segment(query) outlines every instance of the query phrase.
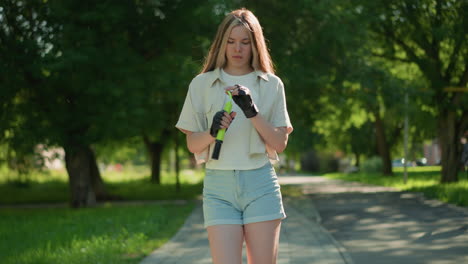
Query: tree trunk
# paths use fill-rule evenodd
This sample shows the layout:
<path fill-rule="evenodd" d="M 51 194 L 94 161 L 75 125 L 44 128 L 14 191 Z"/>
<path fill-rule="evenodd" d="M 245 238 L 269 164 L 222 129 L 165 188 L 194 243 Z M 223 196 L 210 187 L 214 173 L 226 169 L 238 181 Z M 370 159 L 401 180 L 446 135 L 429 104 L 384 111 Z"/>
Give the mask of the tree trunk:
<path fill-rule="evenodd" d="M 93 189 L 96 195 L 96 199 L 99 201 L 113 200 L 117 200 L 121 198 L 118 196 L 113 195 L 109 194 L 105 186 L 104 182 L 102 178 L 97 164 L 97 160 L 95 155 L 94 152 L 91 147 L 88 147 L 87 149 L 89 157 L 90 163 L 90 168 L 91 178 Z"/>
<path fill-rule="evenodd" d="M 439 135 L 441 150 L 441 163 L 442 167 L 441 176 L 441 183 L 456 182 L 458 181 L 458 173 L 459 163 L 461 156 L 459 149 L 459 144 L 457 136 L 458 134 L 456 130 L 456 113 L 452 111 L 448 111 L 448 112 L 444 114 L 440 114 L 439 123 Z"/>
<path fill-rule="evenodd" d="M 176 182 L 176 192 L 180 192 L 181 187 L 180 184 L 180 158 L 178 153 L 179 145 L 179 138 L 177 134 L 175 137 L 175 164 Z"/>
<path fill-rule="evenodd" d="M 358 169 L 360 165 L 360 156 L 359 152 L 355 152 L 355 160 L 356 158 L 355 165 Z"/>
<path fill-rule="evenodd" d="M 189 160 L 189 166 L 191 170 L 196 169 L 197 165 L 195 157 L 192 153 L 189 152 L 188 154 Z"/>
<path fill-rule="evenodd" d="M 151 182 L 158 184 L 160 184 L 161 158 L 162 158 L 163 144 L 158 142 L 150 144 L 151 162 Z"/>
<path fill-rule="evenodd" d="M 375 124 L 376 132 L 377 150 L 379 155 L 382 159 L 383 165 L 383 174 L 386 175 L 393 175 L 392 170 L 390 154 L 389 146 L 388 145 L 385 134 L 384 125 L 380 116 L 378 113 L 375 113 Z"/>
<path fill-rule="evenodd" d="M 160 179 L 161 163 L 162 153 L 164 146 L 165 145 L 161 142 L 151 142 L 151 140 L 145 134 L 143 137 L 150 157 L 151 167 L 151 182 L 153 183 L 160 184 L 161 180 Z"/>
<path fill-rule="evenodd" d="M 92 206 L 96 204 L 96 196 L 93 188 L 91 174 L 91 162 L 88 149 L 88 146 L 79 145 L 77 146 L 73 146 L 65 147 L 65 156 L 66 168 L 69 176 L 69 180 L 71 195 L 71 206 L 74 208 L 78 208 Z"/>

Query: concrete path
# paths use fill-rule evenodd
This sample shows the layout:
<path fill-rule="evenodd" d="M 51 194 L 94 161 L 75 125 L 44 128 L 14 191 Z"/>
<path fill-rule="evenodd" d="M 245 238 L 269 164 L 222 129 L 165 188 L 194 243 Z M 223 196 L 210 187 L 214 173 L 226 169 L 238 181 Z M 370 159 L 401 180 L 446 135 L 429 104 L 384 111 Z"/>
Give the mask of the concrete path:
<path fill-rule="evenodd" d="M 284 199 L 285 210 L 288 216 L 283 222 L 280 237 L 280 243 L 278 260 L 278 264 L 307 264 L 311 263 L 322 264 L 353 264 L 352 260 L 345 251 L 319 222 L 320 218 L 315 209 L 312 203 L 305 201 Z M 170 264 L 174 263 L 181 264 L 206 264 L 211 263 L 211 258 L 207 236 L 207 232 L 203 227 L 203 216 L 201 203 L 194 210 L 178 233 L 167 243 L 143 260 L 140 264 Z M 247 263 L 245 254 L 246 250 L 244 244 L 243 257 L 243 263 Z M 300 206 L 300 212 L 295 206 Z"/>
<path fill-rule="evenodd" d="M 279 177 L 280 184 L 295 184 L 301 186 L 305 197 L 284 200 L 285 208 L 288 218 L 283 221 L 280 239 L 279 264 L 304 264 L 308 263 L 327 264 L 343 263 L 374 264 L 395 264 L 449 264 L 468 263 L 468 209 L 447 204 L 438 201 L 425 199 L 420 193 L 400 192 L 396 189 L 328 179 L 322 177 L 292 176 Z M 182 228 L 169 242 L 142 261 L 142 264 L 164 264 L 175 263 L 182 264 L 195 263 L 202 264 L 211 262 L 206 230 L 202 227 L 203 219 L 201 205 L 198 205 Z M 244 250 L 244 263 L 246 263 Z"/>
<path fill-rule="evenodd" d="M 346 250 L 356 264 L 378 264 L 451 264 L 468 263 L 468 208 L 455 206 L 438 201 L 425 198 L 422 194 L 398 191 L 394 189 L 349 182 L 331 180 L 320 177 L 312 177 L 307 185 L 302 185 L 303 189 L 320 214 L 323 225 Z"/>
<path fill-rule="evenodd" d="M 398 190 L 390 187 L 379 186 L 362 184 L 362 183 L 328 179 L 324 177 L 314 176 L 284 176 L 279 178 L 279 183 L 283 185 L 284 184 L 302 185 L 304 190 L 305 194 L 328 193 L 349 193 L 355 192 L 364 193 L 387 192 L 398 192 Z"/>

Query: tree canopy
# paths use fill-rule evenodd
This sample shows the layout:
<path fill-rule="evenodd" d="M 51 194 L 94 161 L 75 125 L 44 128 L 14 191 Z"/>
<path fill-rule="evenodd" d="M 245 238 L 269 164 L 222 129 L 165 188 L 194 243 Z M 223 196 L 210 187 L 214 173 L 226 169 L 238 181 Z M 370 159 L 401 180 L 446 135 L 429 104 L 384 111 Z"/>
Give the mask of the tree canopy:
<path fill-rule="evenodd" d="M 468 129 L 468 98 L 464 92 L 468 81 L 467 1 L 409 0 L 375 1 L 366 0 L 352 1 L 339 0 L 314 2 L 306 0 L 289 2 L 276 0 L 188 1 L 149 0 L 101 1 L 40 1 L 6 0 L 0 4 L 0 131 L 0 142 L 18 157 L 31 153 L 37 144 L 64 147 L 75 206 L 85 206 L 94 200 L 101 180 L 96 165 L 95 149 L 123 146 L 139 138 L 147 148 L 153 168 L 153 181 L 158 182 L 162 150 L 180 135 L 174 127 L 190 81 L 199 71 L 217 27 L 226 13 L 242 6 L 252 10 L 261 22 L 276 68 L 286 87 L 288 108 L 295 131 L 291 137 L 286 155 L 297 156 L 315 147 L 341 150 L 354 157 L 378 155 L 384 162 L 383 174 L 391 174 L 391 155 L 401 146 L 403 115 L 408 114 L 411 121 L 411 138 L 414 145 L 437 136 L 442 148 L 442 182 L 457 181 L 457 165 L 460 155 L 459 137 Z M 410 103 L 403 103 L 406 95 Z"/>

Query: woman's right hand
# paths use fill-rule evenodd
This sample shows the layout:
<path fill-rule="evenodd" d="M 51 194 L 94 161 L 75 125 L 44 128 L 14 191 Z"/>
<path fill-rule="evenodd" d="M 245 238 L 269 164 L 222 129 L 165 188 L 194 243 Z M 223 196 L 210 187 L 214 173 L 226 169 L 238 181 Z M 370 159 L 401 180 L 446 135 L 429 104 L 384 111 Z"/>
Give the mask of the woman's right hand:
<path fill-rule="evenodd" d="M 232 112 L 229 114 L 224 110 L 220 110 L 222 111 L 219 111 L 214 115 L 212 124 L 210 130 L 210 134 L 215 138 L 216 138 L 218 131 L 225 128 L 226 128 L 226 131 L 234 119 L 236 115 L 236 112 Z"/>
<path fill-rule="evenodd" d="M 226 92 L 229 91 L 232 93 L 232 98 L 237 105 L 241 108 L 245 115 L 247 119 L 254 117 L 258 114 L 259 111 L 251 96 L 251 94 L 250 89 L 244 86 L 236 84 L 237 85 L 226 87 L 225 90 Z"/>

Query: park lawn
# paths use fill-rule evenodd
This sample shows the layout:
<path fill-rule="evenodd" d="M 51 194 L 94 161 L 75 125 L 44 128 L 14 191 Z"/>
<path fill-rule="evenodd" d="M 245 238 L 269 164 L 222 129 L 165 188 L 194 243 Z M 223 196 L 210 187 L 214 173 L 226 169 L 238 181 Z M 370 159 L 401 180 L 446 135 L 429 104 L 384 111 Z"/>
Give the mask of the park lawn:
<path fill-rule="evenodd" d="M 138 263 L 145 256 L 168 241 L 178 230 L 194 207 L 193 201 L 185 204 L 143 204 L 131 206 L 109 205 L 99 208 L 89 208 L 77 210 L 66 208 L 18 209 L 0 209 L 0 259 L 2 264 L 23 263 L 45 264 L 56 263 L 99 263 L 103 264 Z"/>
<path fill-rule="evenodd" d="M 426 197 L 440 200 L 445 202 L 462 206 L 468 206 L 468 180 L 465 174 L 461 173 L 459 175 L 459 182 L 455 183 L 440 184 L 440 167 L 436 166 L 430 166 L 426 167 L 408 167 L 408 180 L 406 184 L 404 183 L 403 174 L 403 168 L 394 168 L 394 176 L 383 176 L 378 173 L 365 173 L 361 172 L 348 174 L 344 173 L 330 173 L 323 175 L 327 178 L 361 182 L 363 183 L 391 187 L 404 191 L 419 192 L 423 193 Z"/>
<path fill-rule="evenodd" d="M 180 176 L 181 188 L 179 192 L 176 191 L 175 180 L 175 174 L 163 171 L 161 175 L 161 184 L 159 185 L 150 183 L 149 169 L 134 168 L 130 168 L 122 171 L 104 171 L 102 174 L 106 187 L 109 193 L 117 196 L 124 200 L 171 200 L 180 199 L 188 200 L 196 199 L 202 192 L 203 171 L 199 170 L 182 170 Z M 69 198 L 69 187 L 66 171 L 53 170 L 34 172 L 27 176 L 26 180 L 18 181 L 16 177 L 9 177 L 6 170 L 0 170 L 0 204 L 48 203 L 68 202 Z"/>

